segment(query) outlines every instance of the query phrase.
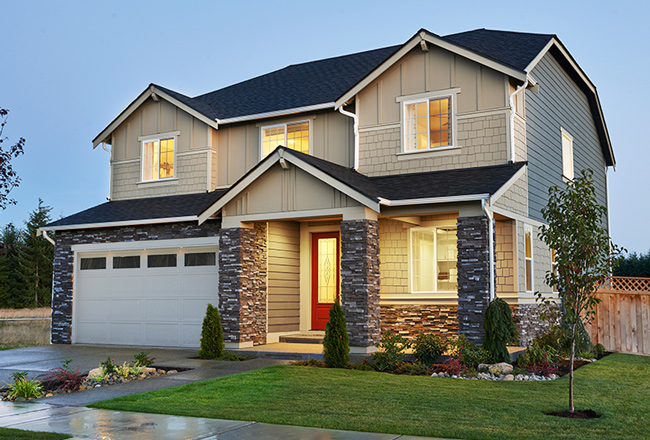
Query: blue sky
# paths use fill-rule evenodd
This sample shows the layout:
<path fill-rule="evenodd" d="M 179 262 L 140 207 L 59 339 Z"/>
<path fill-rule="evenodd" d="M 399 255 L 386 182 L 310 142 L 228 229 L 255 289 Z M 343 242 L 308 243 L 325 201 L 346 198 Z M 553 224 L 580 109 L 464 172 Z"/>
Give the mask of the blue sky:
<path fill-rule="evenodd" d="M 11 194 L 19 204 L 0 212 L 0 226 L 13 222 L 20 226 L 42 197 L 56 219 L 104 202 L 108 194 L 108 154 L 99 148 L 93 150 L 91 140 L 151 82 L 194 96 L 296 63 L 403 43 L 422 27 L 442 35 L 480 28 L 556 34 L 597 86 L 617 161 L 616 172 L 610 172 L 611 223 L 613 240 L 631 251 L 646 252 L 650 249 L 650 234 L 645 226 L 650 214 L 649 180 L 650 146 L 644 131 L 648 124 L 648 105 L 650 101 L 647 18 L 650 14 L 650 1 L 547 1 L 538 3 L 487 1 L 422 2 L 392 1 L 263 2 L 79 1 L 4 1 L 0 6 L 0 25 L 4 35 L 0 47 L 0 106 L 11 111 L 5 134 L 14 141 L 21 136 L 27 138 L 26 154 L 14 162 L 23 184 Z"/>

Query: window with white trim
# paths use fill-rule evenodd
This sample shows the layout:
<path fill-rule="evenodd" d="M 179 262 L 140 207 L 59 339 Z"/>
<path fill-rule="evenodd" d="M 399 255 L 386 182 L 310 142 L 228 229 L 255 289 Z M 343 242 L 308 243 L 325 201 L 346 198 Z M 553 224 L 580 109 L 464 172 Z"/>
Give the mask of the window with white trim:
<path fill-rule="evenodd" d="M 171 178 L 175 177 L 174 176 L 175 148 L 175 137 L 168 138 L 142 140 L 142 181 L 152 181 Z"/>
<path fill-rule="evenodd" d="M 288 123 L 261 127 L 261 157 L 264 158 L 273 151 L 276 147 L 281 145 L 294 150 L 307 154 L 309 154 L 310 134 L 310 121 L 299 121 L 301 122 Z"/>
<path fill-rule="evenodd" d="M 532 292 L 534 288 L 533 278 L 534 274 L 533 261 L 533 243 L 532 226 L 526 225 L 525 228 L 524 240 L 525 250 L 525 287 L 527 292 Z"/>
<path fill-rule="evenodd" d="M 404 152 L 430 150 L 442 147 L 448 147 L 453 145 L 453 101 L 452 96 L 448 95 L 404 102 L 403 114 L 404 118 Z"/>
<path fill-rule="evenodd" d="M 456 227 L 442 227 L 410 228 L 410 238 L 411 292 L 416 293 L 457 292 L 457 234 Z"/>
<path fill-rule="evenodd" d="M 573 180 L 574 176 L 574 165 L 573 142 L 573 137 L 565 130 L 561 128 L 562 138 L 562 157 L 563 177 L 568 180 Z"/>

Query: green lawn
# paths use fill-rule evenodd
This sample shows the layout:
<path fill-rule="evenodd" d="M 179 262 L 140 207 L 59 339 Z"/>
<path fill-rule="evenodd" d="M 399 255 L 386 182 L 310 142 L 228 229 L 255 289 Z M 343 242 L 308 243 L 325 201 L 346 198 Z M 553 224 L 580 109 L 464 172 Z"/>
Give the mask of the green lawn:
<path fill-rule="evenodd" d="M 91 406 L 100 408 L 286 424 L 361 431 L 369 431 L 455 438 L 490 439 L 632 439 L 647 438 L 650 428 L 650 357 L 615 354 L 576 371 L 576 409 L 594 409 L 604 415 L 598 420 L 573 420 L 544 415 L 545 411 L 567 410 L 568 390 L 568 376 L 553 382 L 492 382 L 423 377 L 396 376 L 384 373 L 288 366 L 276 366 L 232 376 L 100 402 Z"/>
<path fill-rule="evenodd" d="M 0 439 L 5 440 L 61 440 L 71 438 L 72 436 L 66 434 L 50 433 L 43 432 L 27 431 L 15 429 L 4 428 L 0 428 Z"/>

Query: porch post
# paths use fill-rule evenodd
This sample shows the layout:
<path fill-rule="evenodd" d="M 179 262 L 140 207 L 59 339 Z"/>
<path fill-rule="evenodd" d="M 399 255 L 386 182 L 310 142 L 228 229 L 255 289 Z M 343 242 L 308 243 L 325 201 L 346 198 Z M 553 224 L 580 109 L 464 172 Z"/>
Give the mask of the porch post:
<path fill-rule="evenodd" d="M 458 314 L 459 334 L 464 334 L 468 340 L 476 344 L 482 344 L 485 333 L 483 322 L 485 312 L 489 303 L 490 278 L 489 273 L 489 219 L 484 216 L 475 216 L 473 217 L 459 217 L 457 221 L 457 238 L 458 258 L 457 262 L 458 278 Z"/>
<path fill-rule="evenodd" d="M 379 236 L 378 232 L 379 224 L 378 220 L 361 219 L 345 220 L 341 221 L 341 303 L 346 315 L 347 326 L 351 349 L 352 353 L 368 353 L 376 350 L 374 346 L 380 341 L 380 309 L 379 304 L 380 282 L 379 249 Z"/>
<path fill-rule="evenodd" d="M 244 348 L 266 343 L 266 330 L 267 312 L 266 308 L 267 282 L 266 223 L 256 223 L 250 227 L 229 228 L 220 230 L 219 265 L 219 306 L 226 345 L 227 348 Z"/>

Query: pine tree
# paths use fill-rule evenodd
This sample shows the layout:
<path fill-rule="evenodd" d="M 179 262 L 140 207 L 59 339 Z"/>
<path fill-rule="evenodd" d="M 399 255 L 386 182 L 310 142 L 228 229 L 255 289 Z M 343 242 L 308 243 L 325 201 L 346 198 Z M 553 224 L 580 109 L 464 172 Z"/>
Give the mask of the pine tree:
<path fill-rule="evenodd" d="M 325 335 L 323 342 L 323 358 L 328 367 L 335 368 L 342 368 L 348 365 L 350 361 L 350 356 L 349 339 L 347 333 L 345 315 L 341 306 L 337 300 L 331 307 L 329 313 L 329 322 L 326 324 Z"/>
<path fill-rule="evenodd" d="M 37 235 L 38 229 L 51 221 L 49 214 L 52 208 L 44 205 L 39 197 L 38 207 L 30 215 L 29 220 L 25 222 L 26 228 L 22 233 L 22 242 L 19 247 L 18 252 L 20 264 L 20 274 L 23 285 L 23 306 L 30 307 L 49 306 L 51 302 L 53 251 L 53 246 L 43 237 Z"/>
<path fill-rule="evenodd" d="M 10 223 L 0 232 L 0 308 L 18 308 L 23 306 L 23 302 L 21 286 L 21 281 L 19 275 L 20 268 L 18 254 L 18 248 L 20 244 L 21 232 L 14 225 Z"/>
<path fill-rule="evenodd" d="M 499 298 L 495 298 L 489 305 L 486 311 L 484 319 L 484 327 L 486 332 L 482 347 L 488 352 L 493 363 L 505 362 L 510 363 L 511 359 L 510 355 L 507 349 L 507 344 L 517 342 L 518 334 L 510 307 L 505 301 Z"/>
<path fill-rule="evenodd" d="M 198 353 L 199 356 L 206 359 L 217 359 L 224 355 L 225 346 L 219 310 L 211 304 L 208 304 L 205 318 L 203 322 L 200 343 L 200 349 Z"/>

